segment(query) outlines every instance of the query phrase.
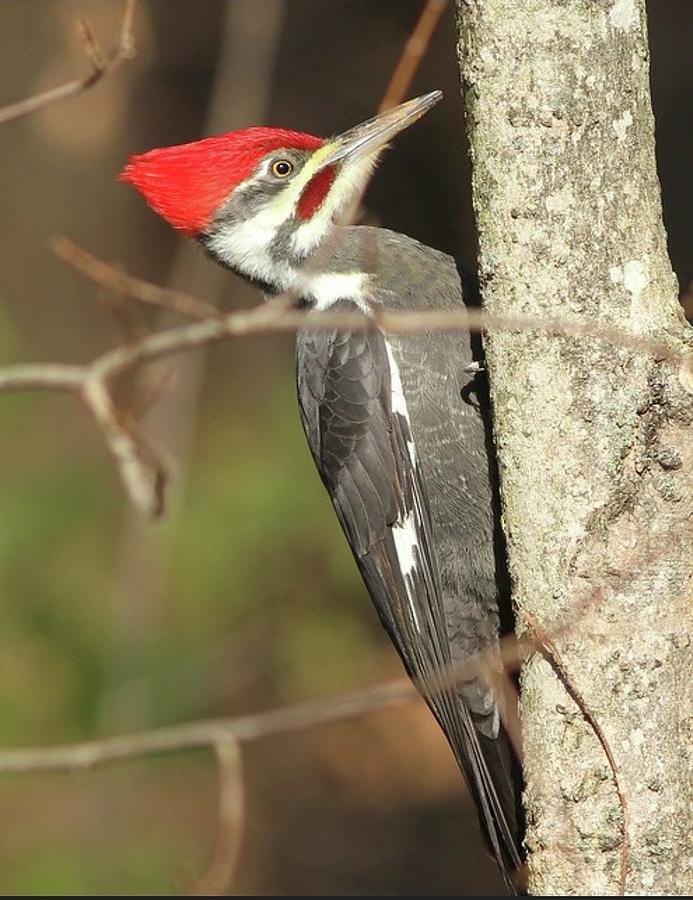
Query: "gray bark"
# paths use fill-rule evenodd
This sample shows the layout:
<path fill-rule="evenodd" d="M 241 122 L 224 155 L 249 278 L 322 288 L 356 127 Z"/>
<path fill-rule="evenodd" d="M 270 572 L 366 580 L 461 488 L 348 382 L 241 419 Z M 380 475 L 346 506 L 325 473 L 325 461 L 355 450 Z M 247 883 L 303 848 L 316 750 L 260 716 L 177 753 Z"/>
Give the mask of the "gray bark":
<path fill-rule="evenodd" d="M 617 894 L 624 870 L 626 894 L 692 894 L 691 865 L 691 601 L 693 597 L 693 375 L 687 365 L 602 341 L 521 333 L 493 333 L 487 341 L 500 469 L 504 520 L 519 628 L 531 632 L 537 622 L 550 634 L 570 691 L 550 654 L 534 656 L 523 669 L 521 711 L 525 743 L 527 838 L 530 892 L 541 895 Z M 480 240 L 479 259 L 485 309 L 498 314 L 527 313 L 624 329 L 667 342 L 675 352 L 690 353 L 693 342 L 678 303 L 676 283 L 667 256 L 655 162 L 645 0 L 457 0 L 460 62 L 474 174 L 473 191 Z M 612 751 L 626 803 L 621 802 L 596 723 Z"/>

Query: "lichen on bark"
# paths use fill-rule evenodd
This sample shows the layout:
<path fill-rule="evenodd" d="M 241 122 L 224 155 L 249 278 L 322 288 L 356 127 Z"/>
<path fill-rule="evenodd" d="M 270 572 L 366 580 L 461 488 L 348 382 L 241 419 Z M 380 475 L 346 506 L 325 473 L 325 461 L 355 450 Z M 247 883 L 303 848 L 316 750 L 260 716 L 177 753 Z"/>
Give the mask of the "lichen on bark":
<path fill-rule="evenodd" d="M 522 674 L 522 715 L 525 743 L 527 834 L 531 892 L 538 894 L 608 894 L 617 892 L 626 866 L 626 893 L 681 894 L 693 890 L 690 865 L 691 767 L 691 601 L 693 597 L 693 389 L 686 365 L 602 341 L 497 332 L 487 338 L 506 535 L 519 627 L 526 630 L 535 621 L 552 633 L 566 672 L 604 731 L 617 764 L 627 803 L 628 854 L 623 852 L 624 810 L 598 737 L 546 658 L 533 658 Z M 655 159 L 645 0 L 457 0 L 460 65 L 474 175 L 473 190 L 479 237 L 479 265 L 485 308 L 496 314 L 526 313 L 621 328 L 668 342 L 674 352 L 691 352 L 693 341 L 681 311 L 666 248 Z"/>

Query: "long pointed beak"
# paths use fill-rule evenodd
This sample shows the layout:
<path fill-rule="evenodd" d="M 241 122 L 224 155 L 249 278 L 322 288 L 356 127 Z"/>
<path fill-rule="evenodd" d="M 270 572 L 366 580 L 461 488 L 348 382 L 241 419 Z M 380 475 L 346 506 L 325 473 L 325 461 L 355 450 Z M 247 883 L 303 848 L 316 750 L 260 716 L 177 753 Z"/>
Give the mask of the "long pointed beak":
<path fill-rule="evenodd" d="M 323 150 L 326 154 L 320 161 L 320 168 L 342 161 L 352 162 L 384 148 L 386 144 L 402 131 L 417 121 L 442 98 L 442 92 L 437 90 L 401 104 L 378 115 L 330 140 L 324 145 Z"/>

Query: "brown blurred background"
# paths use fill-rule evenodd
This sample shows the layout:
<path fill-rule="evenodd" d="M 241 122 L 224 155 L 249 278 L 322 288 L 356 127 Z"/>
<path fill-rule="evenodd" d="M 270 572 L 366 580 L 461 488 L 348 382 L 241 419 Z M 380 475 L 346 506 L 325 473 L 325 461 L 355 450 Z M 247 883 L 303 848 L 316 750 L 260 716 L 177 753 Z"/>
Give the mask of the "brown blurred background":
<path fill-rule="evenodd" d="M 400 667 L 376 619 L 307 454 L 295 409 L 291 338 L 260 338 L 232 342 L 157 370 L 173 387 L 147 417 L 148 432 L 177 462 L 171 514 L 153 526 L 129 511 L 99 436 L 73 399 L 35 394 L 1 397 L 0 516 L 0 741 L 6 746 L 56 743 L 212 716 L 241 714 L 354 689 L 400 674 Z M 138 56 L 87 94 L 0 129 L 3 264 L 0 274 L 0 364 L 18 361 L 83 361 L 124 338 L 108 298 L 55 259 L 47 248 L 50 237 L 61 233 L 139 276 L 196 292 L 227 309 L 254 304 L 258 296 L 172 233 L 115 177 L 128 154 L 253 124 L 276 124 L 321 134 L 339 131 L 373 114 L 423 2 L 413 0 L 140 0 L 136 24 Z M 440 734 L 420 702 L 356 721 L 265 741 L 246 750 L 247 822 L 240 867 L 232 892 L 243 894 L 495 894 L 503 887 L 481 848 L 474 811 Z M 210 755 L 200 752 L 116 766 L 85 775 L 0 778 L 0 892 L 4 894 L 175 893 L 189 889 L 209 861 L 216 829 L 215 773 Z M 446 99 L 387 155 L 366 199 L 371 218 L 473 262 L 474 243 L 455 56 L 453 19 L 447 11 L 410 93 L 442 88 Z M 693 134 L 692 5 L 689 0 L 653 0 L 650 17 L 660 173 L 672 261 L 683 286 L 693 278 L 691 235 Z M 121 6 L 116 0 L 4 0 L 0 5 L 1 105 L 87 71 L 74 21 L 83 12 L 106 47 L 116 33 Z M 130 311 L 136 328 L 164 326 L 167 317 Z"/>

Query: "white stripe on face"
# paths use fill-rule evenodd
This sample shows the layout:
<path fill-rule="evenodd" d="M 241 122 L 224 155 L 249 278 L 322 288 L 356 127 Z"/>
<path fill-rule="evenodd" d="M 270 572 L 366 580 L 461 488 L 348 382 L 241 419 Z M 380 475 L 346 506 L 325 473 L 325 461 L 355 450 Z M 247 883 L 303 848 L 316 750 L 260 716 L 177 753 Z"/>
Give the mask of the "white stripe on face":
<path fill-rule="evenodd" d="M 337 171 L 335 179 L 324 201 L 309 220 L 297 227 L 292 237 L 293 250 L 301 256 L 307 255 L 317 247 L 329 233 L 335 219 L 356 196 L 364 189 L 377 161 L 377 153 L 336 170 Z"/>
<path fill-rule="evenodd" d="M 302 193 L 319 169 L 322 161 L 330 151 L 330 146 L 326 145 L 314 152 L 294 179 L 272 200 L 250 218 L 220 224 L 207 236 L 206 247 L 224 264 L 250 278 L 270 285 L 277 291 L 293 290 L 305 297 L 313 297 L 322 309 L 339 299 L 349 297 L 367 310 L 364 296 L 364 280 L 358 273 L 345 273 L 336 280 L 308 273 L 300 274 L 290 259 L 280 260 L 271 251 L 271 246 L 282 226 L 294 216 Z M 364 186 L 377 158 L 375 154 L 339 169 L 325 200 L 310 219 L 296 226 L 290 239 L 292 252 L 303 259 L 319 246 L 332 230 L 335 217 Z M 269 167 L 276 157 L 276 152 L 261 164 L 255 178 L 266 178 Z"/>
<path fill-rule="evenodd" d="M 309 255 L 324 239 L 330 231 L 335 218 L 364 187 L 376 163 L 379 151 L 352 163 L 337 164 L 335 178 L 323 202 L 307 222 L 297 224 L 291 239 L 294 252 L 301 257 Z M 283 190 L 254 216 L 239 225 L 247 226 L 248 242 L 257 248 L 267 248 L 281 228 L 295 216 L 301 196 L 314 176 L 319 172 L 323 160 L 331 152 L 331 145 L 327 144 L 314 152 L 294 179 L 287 183 Z M 268 169 L 275 155 L 263 163 L 256 177 L 266 177 Z"/>
<path fill-rule="evenodd" d="M 284 224 L 295 215 L 296 209 L 302 193 L 319 169 L 322 161 L 328 154 L 331 147 L 327 144 L 315 151 L 306 161 L 303 167 L 294 178 L 287 182 L 283 189 L 264 207 L 251 220 L 255 228 L 270 234 L 270 241 Z M 276 152 L 261 165 L 256 177 L 266 177 L 269 166 L 277 156 Z"/>

